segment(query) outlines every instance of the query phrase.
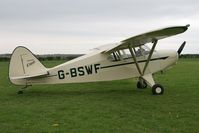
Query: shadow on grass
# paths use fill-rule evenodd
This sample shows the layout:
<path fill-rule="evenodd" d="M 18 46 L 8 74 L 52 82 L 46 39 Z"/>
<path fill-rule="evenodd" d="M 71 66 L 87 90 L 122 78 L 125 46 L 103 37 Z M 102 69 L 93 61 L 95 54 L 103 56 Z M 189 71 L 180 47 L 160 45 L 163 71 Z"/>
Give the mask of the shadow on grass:
<path fill-rule="evenodd" d="M 122 95 L 126 96 L 133 95 L 151 95 L 148 93 L 148 89 L 138 90 L 140 89 L 132 88 L 118 88 L 114 89 L 106 88 L 108 89 L 104 88 L 103 89 L 97 88 L 98 89 L 94 88 L 95 89 L 87 88 L 83 87 L 82 89 L 74 89 L 76 88 L 70 89 L 60 89 L 57 87 L 58 88 L 53 90 L 51 89 L 42 89 L 36 88 L 38 89 L 31 88 L 24 91 L 24 94 L 19 94 L 15 93 L 15 95 L 31 97 L 40 97 L 53 96 L 57 97 L 62 96 L 70 97 L 68 96 L 80 96 L 85 95 L 89 96 L 106 95 L 106 96 L 111 95 L 109 96 L 116 95 Z"/>

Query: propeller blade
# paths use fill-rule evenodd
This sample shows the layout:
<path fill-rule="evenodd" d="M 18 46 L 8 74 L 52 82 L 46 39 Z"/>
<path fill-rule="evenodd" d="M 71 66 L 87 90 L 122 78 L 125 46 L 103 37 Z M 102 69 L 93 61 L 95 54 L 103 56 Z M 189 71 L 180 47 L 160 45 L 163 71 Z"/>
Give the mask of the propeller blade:
<path fill-rule="evenodd" d="M 180 55 L 186 43 L 186 41 L 184 41 L 179 48 L 177 52 L 178 52 L 179 56 Z"/>

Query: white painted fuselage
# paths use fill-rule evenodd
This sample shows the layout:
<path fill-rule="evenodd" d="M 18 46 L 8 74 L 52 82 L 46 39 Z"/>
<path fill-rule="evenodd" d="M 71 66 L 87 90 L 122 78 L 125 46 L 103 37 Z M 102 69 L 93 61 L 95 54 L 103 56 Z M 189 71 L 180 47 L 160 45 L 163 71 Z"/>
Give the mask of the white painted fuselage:
<path fill-rule="evenodd" d="M 77 83 L 88 82 L 107 81 L 125 79 L 137 77 L 141 76 L 139 73 L 134 61 L 132 57 L 129 58 L 116 61 L 110 60 L 108 54 L 102 54 L 100 50 L 98 52 L 96 49 L 96 51 L 67 62 L 63 64 L 48 69 L 48 76 L 35 79 L 30 79 L 28 80 L 28 84 L 46 84 L 69 83 Z M 176 51 L 170 50 L 164 50 L 166 51 L 161 50 L 163 51 L 154 51 L 153 55 L 147 68 L 145 74 L 152 74 L 165 69 L 175 64 L 178 59 L 178 55 Z M 145 64 L 148 56 L 144 55 L 136 58 L 141 70 L 143 70 Z"/>

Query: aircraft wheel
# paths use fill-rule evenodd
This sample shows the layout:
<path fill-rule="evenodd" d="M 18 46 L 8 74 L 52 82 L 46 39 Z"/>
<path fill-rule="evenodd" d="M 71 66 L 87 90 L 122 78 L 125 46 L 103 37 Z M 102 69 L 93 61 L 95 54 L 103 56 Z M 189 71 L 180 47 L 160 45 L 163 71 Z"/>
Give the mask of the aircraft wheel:
<path fill-rule="evenodd" d="M 147 88 L 147 84 L 143 79 L 143 83 L 142 84 L 139 80 L 137 83 L 137 88 L 142 89 Z"/>
<path fill-rule="evenodd" d="M 162 85 L 158 84 L 154 84 L 156 85 L 153 85 L 152 90 L 152 94 L 155 95 L 162 95 L 164 93 L 164 89 Z"/>
<path fill-rule="evenodd" d="M 23 94 L 23 93 L 22 89 L 21 91 L 18 91 L 17 94 Z"/>

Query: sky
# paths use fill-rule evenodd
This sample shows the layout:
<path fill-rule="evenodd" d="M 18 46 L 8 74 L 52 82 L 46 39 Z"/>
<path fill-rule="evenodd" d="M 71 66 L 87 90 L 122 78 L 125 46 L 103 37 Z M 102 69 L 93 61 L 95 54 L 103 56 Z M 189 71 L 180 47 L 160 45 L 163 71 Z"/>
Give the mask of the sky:
<path fill-rule="evenodd" d="M 172 49 L 177 50 L 183 41 L 188 41 L 183 51 L 184 54 L 199 54 L 199 0 L 152 0 L 148 1 L 144 0 L 78 0 L 80 1 L 74 0 L 0 0 L 0 54 L 10 53 L 18 46 L 24 46 L 31 50 L 34 54 L 83 54 L 93 48 L 98 47 L 101 45 L 112 43 L 116 43 L 133 36 L 153 30 L 170 26 L 183 26 L 189 24 L 191 25 L 185 33 L 175 36 L 160 40 L 157 49 Z"/>

